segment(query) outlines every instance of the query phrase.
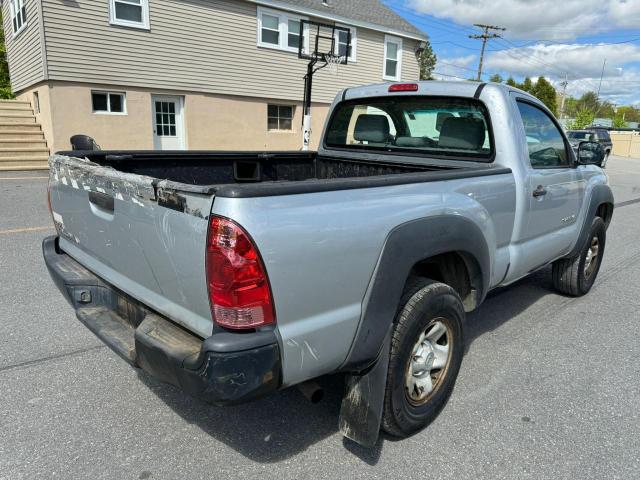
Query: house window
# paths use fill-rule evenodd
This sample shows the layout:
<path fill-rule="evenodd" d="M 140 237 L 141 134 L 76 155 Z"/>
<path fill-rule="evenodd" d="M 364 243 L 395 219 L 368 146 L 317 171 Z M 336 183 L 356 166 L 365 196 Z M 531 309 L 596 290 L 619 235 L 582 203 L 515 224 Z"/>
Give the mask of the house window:
<path fill-rule="evenodd" d="M 105 92 L 100 92 L 92 91 L 92 108 L 94 113 L 103 114 L 126 114 L 125 95 L 124 93 Z"/>
<path fill-rule="evenodd" d="M 385 37 L 384 52 L 384 56 L 383 79 L 388 80 L 397 81 L 401 79 L 402 49 L 402 39 L 386 35 Z"/>
<path fill-rule="evenodd" d="M 297 16 L 292 14 L 258 7 L 258 46 L 279 49 L 294 52 L 298 52 L 300 42 L 305 40 L 300 38 L 300 28 L 302 17 Z"/>
<path fill-rule="evenodd" d="M 279 17 L 267 14 L 262 15 L 261 40 L 262 43 L 272 45 L 279 46 L 280 42 L 279 25 L 280 21 Z"/>
<path fill-rule="evenodd" d="M 148 29 L 149 27 L 149 9 L 148 0 L 110 0 L 110 23 L 116 25 Z"/>
<path fill-rule="evenodd" d="M 268 130 L 274 130 L 291 131 L 293 122 L 293 113 L 294 107 L 289 105 L 276 105 L 268 104 Z"/>
<path fill-rule="evenodd" d="M 349 28 L 351 36 L 350 41 L 350 45 L 347 50 L 348 36 L 348 32 L 340 30 L 336 30 L 335 39 L 336 53 L 340 56 L 347 56 L 349 62 L 356 62 L 356 52 L 357 32 L 355 28 L 349 27 L 345 28 Z"/>
<path fill-rule="evenodd" d="M 287 42 L 287 46 L 292 49 L 298 50 L 300 43 L 300 20 L 294 19 L 289 18 L 287 24 L 287 31 L 288 35 Z"/>
<path fill-rule="evenodd" d="M 10 6 L 12 22 L 13 30 L 14 35 L 16 35 L 24 29 L 27 25 L 26 8 L 24 4 L 25 0 L 10 0 Z"/>

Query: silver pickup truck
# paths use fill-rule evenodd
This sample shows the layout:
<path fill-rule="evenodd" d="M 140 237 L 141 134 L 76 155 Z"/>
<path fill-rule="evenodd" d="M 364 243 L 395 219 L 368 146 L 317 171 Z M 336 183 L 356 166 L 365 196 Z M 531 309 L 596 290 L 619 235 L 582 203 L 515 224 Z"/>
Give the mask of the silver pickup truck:
<path fill-rule="evenodd" d="M 598 143 L 582 142 L 576 155 L 553 115 L 534 97 L 505 85 L 431 81 L 405 84 L 384 84 L 345 89 L 336 96 L 318 152 L 219 152 L 79 151 L 58 153 L 50 158 L 49 200 L 57 235 L 44 240 L 43 252 L 50 274 L 82 323 L 132 365 L 195 396 L 219 405 L 245 402 L 296 384 L 309 391 L 315 377 L 338 373 L 347 377 L 339 424 L 343 434 L 363 444 L 374 444 L 381 428 L 393 436 L 406 436 L 429 424 L 450 396 L 463 358 L 465 313 L 477 309 L 492 289 L 509 284 L 551 263 L 554 287 L 564 295 L 580 296 L 592 287 L 604 253 L 606 230 L 612 217 L 614 200 L 600 165 L 605 154 Z"/>

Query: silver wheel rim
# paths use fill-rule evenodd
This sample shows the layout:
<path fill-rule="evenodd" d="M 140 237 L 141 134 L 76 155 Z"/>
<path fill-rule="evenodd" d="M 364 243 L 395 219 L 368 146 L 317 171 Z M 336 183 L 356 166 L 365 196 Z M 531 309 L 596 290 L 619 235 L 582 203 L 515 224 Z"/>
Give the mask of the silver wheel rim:
<path fill-rule="evenodd" d="M 584 272 L 585 278 L 589 278 L 595 270 L 596 266 L 598 262 L 599 250 L 599 243 L 597 235 L 596 237 L 593 237 L 586 256 L 584 268 Z"/>
<path fill-rule="evenodd" d="M 428 326 L 421 333 L 413 347 L 405 375 L 405 390 L 407 397 L 412 404 L 416 405 L 425 404 L 441 384 L 450 363 L 451 351 L 451 342 L 452 336 L 444 318 L 439 317 L 430 322 Z"/>

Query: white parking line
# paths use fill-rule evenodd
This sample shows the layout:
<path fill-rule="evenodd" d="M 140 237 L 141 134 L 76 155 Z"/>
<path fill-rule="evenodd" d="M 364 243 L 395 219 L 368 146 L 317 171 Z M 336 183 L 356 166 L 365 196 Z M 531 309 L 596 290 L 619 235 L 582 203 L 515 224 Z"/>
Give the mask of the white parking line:
<path fill-rule="evenodd" d="M 36 180 L 49 179 L 49 177 L 47 176 L 35 176 L 33 177 L 0 177 L 0 180 Z"/>
<path fill-rule="evenodd" d="M 50 230 L 54 228 L 53 226 L 43 226 L 41 227 L 33 227 L 14 229 L 4 230 L 0 230 L 0 235 L 20 233 L 35 232 Z"/>

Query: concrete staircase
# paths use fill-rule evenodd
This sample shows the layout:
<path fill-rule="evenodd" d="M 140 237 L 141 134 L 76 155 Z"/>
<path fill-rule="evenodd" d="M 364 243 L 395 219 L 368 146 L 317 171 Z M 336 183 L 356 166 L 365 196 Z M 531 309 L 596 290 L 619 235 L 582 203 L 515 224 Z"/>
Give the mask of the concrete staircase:
<path fill-rule="evenodd" d="M 41 128 L 37 122 L 29 102 L 13 100 L 0 100 L 0 171 L 15 170 L 36 170 L 49 168 L 47 162 L 49 154 L 49 150 Z"/>

